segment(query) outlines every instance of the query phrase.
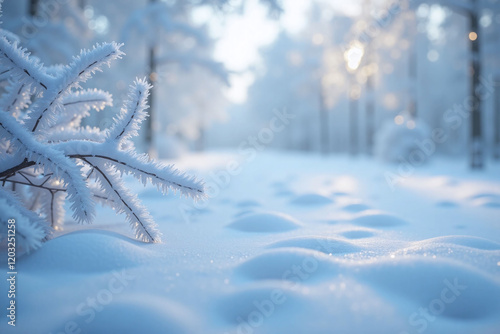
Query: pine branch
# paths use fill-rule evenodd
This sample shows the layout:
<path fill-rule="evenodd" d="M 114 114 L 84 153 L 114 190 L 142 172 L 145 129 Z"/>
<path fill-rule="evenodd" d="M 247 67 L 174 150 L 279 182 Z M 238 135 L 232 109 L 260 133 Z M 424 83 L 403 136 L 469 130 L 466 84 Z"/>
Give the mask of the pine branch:
<path fill-rule="evenodd" d="M 82 119 L 90 115 L 89 111 L 92 109 L 99 111 L 103 109 L 107 106 L 112 106 L 113 102 L 111 94 L 102 90 L 94 89 L 88 89 L 69 93 L 62 98 L 62 112 L 58 114 L 57 118 L 52 126 L 76 127 L 80 126 L 81 120 Z"/>
<path fill-rule="evenodd" d="M 66 196 L 66 192 L 54 191 L 50 191 L 46 196 L 41 196 L 41 212 L 46 218 L 50 224 L 51 228 L 57 229 L 61 226 L 64 220 L 65 212 L 63 204 Z"/>
<path fill-rule="evenodd" d="M 99 154 L 99 149 L 95 149 L 93 157 L 105 160 L 109 163 L 118 171 L 122 174 L 131 174 L 145 185 L 149 183 L 156 186 L 165 194 L 171 189 L 178 191 L 183 195 L 195 199 L 201 199 L 205 196 L 204 193 L 203 183 L 192 177 L 187 176 L 172 166 L 167 166 L 154 162 L 149 162 L 147 155 L 138 155 L 130 151 L 126 152 L 122 151 L 117 151 L 113 152 L 107 156 L 103 154 Z"/>
<path fill-rule="evenodd" d="M 3 213 L 10 217 L 16 218 L 16 227 L 17 243 L 23 246 L 25 251 L 29 252 L 39 247 L 44 239 L 51 235 L 52 229 L 45 225 L 43 220 L 35 213 L 25 208 L 15 194 L 1 187 L 0 188 L 0 208 Z M 7 220 L 5 219 L 0 220 L 0 224 L 6 224 Z M 1 228 L 5 231 L 7 230 L 6 226 Z"/>
<path fill-rule="evenodd" d="M 73 129 L 72 127 L 68 127 L 56 128 L 55 131 L 49 133 L 45 135 L 45 140 L 49 143 L 56 143 L 72 141 L 80 141 L 82 145 L 86 145 L 85 141 L 97 143 L 103 143 L 106 139 L 106 133 L 95 127 L 90 127 L 86 126 L 88 127 Z"/>
<path fill-rule="evenodd" d="M 5 183 L 12 183 L 29 186 L 31 188 L 37 188 L 46 190 L 50 192 L 66 192 L 66 188 L 62 184 L 60 181 L 55 182 L 50 182 L 54 174 L 42 175 L 36 175 L 20 171 L 15 174 L 6 178 L 0 179 L 0 182 Z"/>
<path fill-rule="evenodd" d="M 16 42 L 18 43 L 20 42 L 20 38 L 15 34 L 9 31 L 2 29 L 0 29 L 0 36 L 4 36 L 5 37 L 12 42 Z"/>
<path fill-rule="evenodd" d="M 113 143 L 96 143 L 72 141 L 70 142 L 55 144 L 53 147 L 59 151 L 63 151 L 67 157 L 74 159 L 85 159 L 92 158 L 99 159 L 113 166 L 113 168 L 121 173 L 130 174 L 139 180 L 145 185 L 149 183 L 158 187 L 163 193 L 167 193 L 169 189 L 180 192 L 184 196 L 193 198 L 195 200 L 204 198 L 205 196 L 203 183 L 192 177 L 187 176 L 172 166 L 168 166 L 155 162 L 150 162 L 147 155 L 139 155 L 130 150 L 126 151 L 118 150 Z M 80 145 L 86 144 L 86 149 L 92 153 L 86 154 L 78 153 Z"/>
<path fill-rule="evenodd" d="M 35 161 L 31 161 L 25 158 L 18 158 L 20 157 L 7 161 L 3 161 L 0 165 L 0 179 L 6 177 L 13 175 L 18 171 L 19 171 L 32 166 L 36 164 L 36 162 Z M 23 160 L 20 163 L 19 160 Z"/>
<path fill-rule="evenodd" d="M 43 128 L 49 126 L 55 122 L 55 114 L 59 111 L 63 111 L 62 101 L 63 97 L 74 88 L 80 88 L 79 84 L 86 81 L 93 74 L 97 71 L 101 71 L 103 65 L 109 65 L 111 61 L 121 57 L 124 53 L 119 49 L 123 44 L 111 43 L 105 43 L 101 45 L 97 44 L 92 50 L 83 50 L 80 55 L 74 58 L 72 63 L 64 68 L 53 83 L 48 90 L 31 111 L 30 116 L 31 120 L 27 124 L 33 133 L 37 130 L 40 125 Z"/>
<path fill-rule="evenodd" d="M 51 193 L 66 192 L 66 188 L 59 186 L 54 186 L 43 184 L 37 184 L 31 181 L 24 180 L 24 182 L 20 176 L 23 173 L 21 172 L 13 176 L 8 178 L 0 179 L 0 183 L 4 186 L 7 184 L 12 184 L 28 186 L 32 193 L 33 198 L 31 202 L 30 211 L 34 211 L 36 206 L 37 207 L 40 205 L 35 202 L 38 202 L 37 197 L 41 197 L 38 192 L 34 193 L 36 188 L 37 189 Z M 115 201 L 106 196 L 102 189 L 93 184 L 90 184 L 89 188 L 95 201 L 105 205 L 113 207 Z"/>
<path fill-rule="evenodd" d="M 107 196 L 105 192 L 103 190 L 99 185 L 95 183 L 91 183 L 90 185 L 89 183 L 89 188 L 96 203 L 100 203 L 102 205 L 107 206 L 112 208 L 116 206 L 117 205 L 115 201 Z"/>
<path fill-rule="evenodd" d="M 9 80 L 9 85 L 6 87 L 5 92 L 0 99 L 0 106 L 2 106 L 4 111 L 9 112 L 13 112 L 13 115 L 17 118 L 20 110 L 27 108 L 31 102 L 30 97 L 32 97 L 26 84 L 22 83 L 16 83 Z"/>
<path fill-rule="evenodd" d="M 74 218 L 78 221 L 90 222 L 93 215 L 93 204 L 90 198 L 90 193 L 81 175 L 80 170 L 76 165 L 61 152 L 40 143 L 29 133 L 13 118 L 9 115 L 5 113 L 0 113 L 0 129 L 7 133 L 11 139 L 16 141 L 21 146 L 18 152 L 23 154 L 25 158 L 39 165 L 43 165 L 46 170 L 54 172 L 56 176 L 61 177 L 68 189 L 68 198 L 72 205 L 71 207 L 74 213 Z"/>
<path fill-rule="evenodd" d="M 91 158 L 84 159 L 80 159 L 91 166 L 96 171 L 95 176 L 96 180 L 100 185 L 109 198 L 113 199 L 114 202 L 123 204 L 120 206 L 113 206 L 118 213 L 125 213 L 133 229 L 135 230 L 136 238 L 142 241 L 156 243 L 161 242 L 161 233 L 156 229 L 156 225 L 147 211 L 139 202 L 136 195 L 133 195 L 124 188 L 116 172 L 95 160 Z"/>
<path fill-rule="evenodd" d="M 91 50 L 84 50 L 67 66 L 57 66 L 45 67 L 14 42 L 9 42 L 0 31 L 0 78 L 10 77 L 6 92 L 0 99 L 0 108 L 8 112 L 0 112 L 0 208 L 4 211 L 9 210 L 24 218 L 19 226 L 21 239 L 28 251 L 38 247 L 51 230 L 64 222 L 64 202 L 66 198 L 70 201 L 74 220 L 90 222 L 94 215 L 94 201 L 110 206 L 118 212 L 125 213 L 138 239 L 148 242 L 160 242 L 161 235 L 146 208 L 141 205 L 136 195 L 132 194 L 123 184 L 121 174 L 131 174 L 144 184 L 149 183 L 156 185 L 164 194 L 170 189 L 195 199 L 203 197 L 203 184 L 191 177 L 186 176 L 172 166 L 161 165 L 135 153 L 130 138 L 137 136 L 140 125 L 147 116 L 147 98 L 151 87 L 145 79 L 136 79 L 131 86 L 128 97 L 110 129 L 105 131 L 90 127 L 81 127 L 81 120 L 89 115 L 91 109 L 98 111 L 113 104 L 111 95 L 101 90 L 81 90 L 80 84 L 84 82 L 103 66 L 122 56 L 121 44 L 111 43 L 97 45 Z"/>
<path fill-rule="evenodd" d="M 138 135 L 138 131 L 141 124 L 147 116 L 146 109 L 148 108 L 147 101 L 149 95 L 149 91 L 152 87 L 145 79 L 136 79 L 130 87 L 128 97 L 120 111 L 120 113 L 118 117 L 114 119 L 114 123 L 107 136 L 107 139 L 115 141 L 122 141 Z"/>
<path fill-rule="evenodd" d="M 54 79 L 46 74 L 43 67 L 36 58 L 29 58 L 29 53 L 24 49 L 18 47 L 17 42 L 11 43 L 4 36 L 0 36 L 0 64 L 4 70 L 8 70 L 12 79 L 17 82 L 24 83 L 29 86 L 33 86 L 33 89 L 37 91 L 46 91 L 49 85 Z"/>

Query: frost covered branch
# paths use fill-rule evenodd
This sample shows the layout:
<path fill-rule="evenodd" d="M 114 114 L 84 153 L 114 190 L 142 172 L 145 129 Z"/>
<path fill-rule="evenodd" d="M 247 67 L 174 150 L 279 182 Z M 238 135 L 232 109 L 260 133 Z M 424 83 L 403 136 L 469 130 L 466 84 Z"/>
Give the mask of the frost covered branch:
<path fill-rule="evenodd" d="M 161 235 L 148 211 L 124 185 L 122 175 L 128 173 L 144 184 L 152 184 L 165 194 L 169 189 L 197 200 L 204 196 L 203 183 L 182 173 L 171 166 L 166 166 L 150 160 L 148 156 L 136 154 L 130 139 L 138 135 L 141 123 L 146 119 L 147 99 L 151 86 L 143 79 L 137 79 L 130 87 L 129 96 L 108 130 L 81 125 L 82 119 L 90 115 L 91 110 L 98 111 L 113 104 L 111 94 L 95 89 L 83 89 L 79 86 L 111 61 L 122 57 L 121 44 L 113 43 L 98 44 L 90 50 L 83 50 L 69 65 L 48 67 L 40 63 L 15 42 L 11 42 L 4 36 L 0 36 L 0 72 L 6 84 L 5 92 L 0 98 L 0 188 L 0 206 L 5 212 L 22 221 L 20 230 L 22 247 L 27 251 L 33 250 L 49 237 L 53 228 L 61 228 L 65 218 L 64 201 L 69 200 L 74 221 L 90 223 L 94 219 L 96 202 L 110 206 L 118 212 L 125 214 L 138 239 L 147 242 L 160 242 Z"/>

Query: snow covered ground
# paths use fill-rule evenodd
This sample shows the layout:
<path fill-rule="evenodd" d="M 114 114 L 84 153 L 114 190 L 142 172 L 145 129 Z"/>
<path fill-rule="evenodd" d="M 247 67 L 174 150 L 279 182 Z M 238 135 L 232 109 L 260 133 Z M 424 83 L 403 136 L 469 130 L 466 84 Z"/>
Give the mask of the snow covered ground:
<path fill-rule="evenodd" d="M 164 235 L 162 244 L 146 244 L 133 240 L 123 217 L 99 208 L 96 224 L 89 226 L 68 226 L 62 235 L 46 243 L 41 249 L 19 260 L 17 283 L 17 327 L 8 326 L 3 314 L 0 333 L 392 333 L 500 333 L 500 165 L 491 165 L 486 172 L 468 172 L 463 161 L 437 160 L 413 171 L 397 165 L 382 165 L 365 158 L 332 157 L 264 152 L 255 155 L 241 155 L 234 152 L 212 152 L 185 157 L 175 164 L 181 169 L 189 170 L 205 179 L 210 197 L 206 203 L 194 205 L 188 200 L 171 195 L 163 197 L 153 188 L 143 188 L 135 182 L 128 182 L 150 210 Z M 4 307 L 8 282 L 3 279 L 0 288 Z"/>

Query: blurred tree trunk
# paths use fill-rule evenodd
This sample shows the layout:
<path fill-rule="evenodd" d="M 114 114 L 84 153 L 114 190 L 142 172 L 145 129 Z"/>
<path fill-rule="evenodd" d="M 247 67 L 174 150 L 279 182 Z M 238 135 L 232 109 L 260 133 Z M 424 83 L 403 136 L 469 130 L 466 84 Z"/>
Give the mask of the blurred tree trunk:
<path fill-rule="evenodd" d="M 206 129 L 207 127 L 205 119 L 205 108 L 204 103 L 198 103 L 197 105 L 201 113 L 199 117 L 198 122 L 199 136 L 196 141 L 196 150 L 201 152 L 205 150 L 206 142 Z"/>
<path fill-rule="evenodd" d="M 494 141 L 493 148 L 494 152 L 493 156 L 495 160 L 500 160 L 500 76 L 495 77 L 495 88 L 494 95 L 495 93 L 494 108 Z"/>
<path fill-rule="evenodd" d="M 150 89 L 150 94 L 148 98 L 148 105 L 150 106 L 149 111 L 149 117 L 146 119 L 145 124 L 146 133 L 145 136 L 146 145 L 151 146 L 153 138 L 153 132 L 154 110 L 154 98 L 155 88 Z M 157 75 L 156 70 L 157 65 L 156 62 L 156 51 L 153 45 L 149 50 L 149 62 L 148 66 L 149 70 L 149 74 L 148 76 L 151 83 L 154 84 Z M 156 1 L 152 0 L 150 1 Z"/>
<path fill-rule="evenodd" d="M 375 123 L 375 112 L 374 89 L 374 77 L 375 73 L 370 69 L 366 78 L 365 89 L 366 98 L 365 101 L 365 115 L 366 147 L 366 153 L 371 156 L 373 152 L 374 141 Z M 370 41 L 366 48 L 366 55 L 367 65 L 371 67 L 373 59 L 372 51 L 373 52 L 372 46 Z"/>
<path fill-rule="evenodd" d="M 349 102 L 349 110 L 350 138 L 349 147 L 351 155 L 356 155 L 358 152 L 358 113 L 359 103 L 358 96 L 354 96 L 355 82 L 355 78 L 353 74 L 350 75 L 351 81 L 350 79 Z"/>
<path fill-rule="evenodd" d="M 155 154 L 151 150 L 153 148 L 154 130 L 155 108 L 154 104 L 155 90 L 155 86 L 150 90 L 150 94 L 148 98 L 149 112 L 149 116 L 145 122 L 145 141 L 146 149 L 149 149 L 151 153 Z M 157 78 L 156 45 L 150 45 L 148 51 L 149 55 L 149 59 L 148 64 L 149 73 L 148 77 L 150 82 L 154 85 Z M 150 3 L 155 3 L 157 0 L 149 0 Z"/>
<path fill-rule="evenodd" d="M 366 151 L 369 156 L 373 153 L 374 138 L 375 116 L 375 109 L 373 83 L 373 74 L 369 74 L 367 78 L 366 85 L 366 97 L 367 95 L 366 102 Z"/>
<path fill-rule="evenodd" d="M 408 109 L 408 111 L 412 118 L 416 118 L 418 115 L 416 92 L 417 80 L 417 68 L 416 51 L 414 46 L 410 51 L 409 67 L 410 77 L 411 82 L 410 87 L 410 99 Z"/>
<path fill-rule="evenodd" d="M 320 112 L 319 119 L 320 125 L 319 123 L 320 131 L 320 145 L 321 151 L 324 155 L 328 154 L 330 149 L 329 146 L 329 132 L 328 115 L 328 111 L 325 103 L 325 99 L 321 80 L 320 79 L 319 88 L 319 106 Z"/>
<path fill-rule="evenodd" d="M 365 114 L 366 148 L 366 153 L 371 156 L 373 152 L 374 139 L 375 117 L 374 87 L 374 77 L 375 73 L 370 69 L 367 76 L 365 86 L 366 97 L 365 104 Z M 366 58 L 366 62 L 368 66 L 372 66 L 373 56 L 373 51 L 372 42 L 373 41 L 369 40 L 365 50 Z M 371 21 L 373 19 L 371 13 L 372 5 L 371 7 L 372 1 L 366 0 L 363 7 L 364 11 L 364 15 Z"/>
<path fill-rule="evenodd" d="M 29 15 L 32 17 L 36 16 L 38 13 L 38 6 L 39 0 L 29 0 L 29 6 L 28 11 L 29 9 Z"/>
<path fill-rule="evenodd" d="M 417 40 L 418 35 L 417 28 L 417 23 L 416 18 L 414 13 L 413 19 L 408 23 L 412 26 L 409 27 L 409 40 L 414 42 L 410 42 L 408 70 L 410 83 L 409 96 L 409 102 L 408 111 L 411 117 L 415 119 L 417 116 L 417 52 L 417 47 L 418 49 Z"/>
<path fill-rule="evenodd" d="M 481 102 L 479 89 L 481 70 L 480 47 L 481 34 L 479 32 L 479 13 L 477 4 L 477 0 L 472 0 L 474 7 L 469 13 L 470 19 L 470 43 L 472 59 L 471 60 L 471 95 L 473 103 L 471 114 L 471 159 L 470 163 L 472 169 L 482 169 L 484 166 L 484 159 L 481 123 Z"/>

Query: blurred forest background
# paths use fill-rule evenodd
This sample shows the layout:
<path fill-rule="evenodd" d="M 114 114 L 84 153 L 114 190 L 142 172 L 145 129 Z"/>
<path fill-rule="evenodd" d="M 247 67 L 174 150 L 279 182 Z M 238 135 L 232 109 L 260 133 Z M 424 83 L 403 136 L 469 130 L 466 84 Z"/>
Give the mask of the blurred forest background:
<path fill-rule="evenodd" d="M 97 42 L 110 41 L 123 42 L 126 56 L 112 65 L 112 70 L 96 76 L 89 85 L 112 92 L 116 107 L 125 98 L 128 86 L 135 77 L 147 77 L 155 86 L 150 99 L 152 120 L 142 128 L 140 148 L 163 158 L 174 158 L 186 152 L 225 148 L 241 149 L 253 135 L 262 144 L 273 149 L 335 154 L 370 155 L 396 162 L 401 159 L 428 160 L 437 152 L 441 155 L 464 158 L 472 168 L 481 169 L 489 159 L 500 159 L 500 0 L 403 0 L 399 1 L 285 0 L 141 0 L 5 0 L 3 6 L 3 28 L 18 34 L 21 44 L 47 64 L 66 64 L 83 48 L 89 48 Z M 291 114 L 295 117 L 283 131 L 263 132 L 278 112 Z M 116 111 L 109 109 L 95 114 L 90 121 L 102 128 L 109 126 Z M 416 149 L 421 151 L 420 156 L 411 155 Z"/>

